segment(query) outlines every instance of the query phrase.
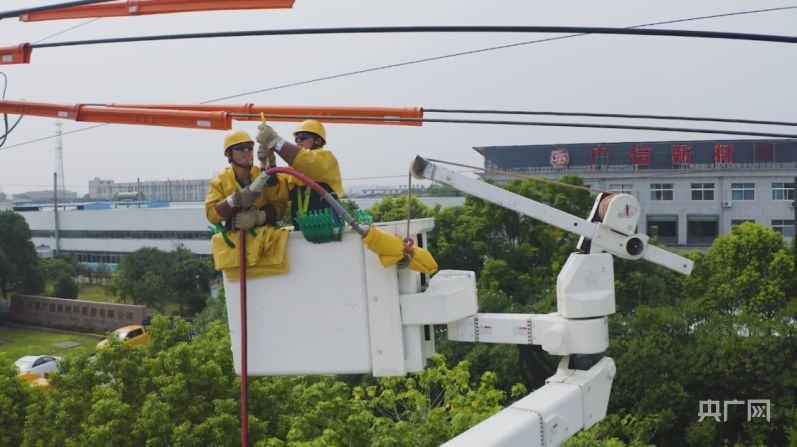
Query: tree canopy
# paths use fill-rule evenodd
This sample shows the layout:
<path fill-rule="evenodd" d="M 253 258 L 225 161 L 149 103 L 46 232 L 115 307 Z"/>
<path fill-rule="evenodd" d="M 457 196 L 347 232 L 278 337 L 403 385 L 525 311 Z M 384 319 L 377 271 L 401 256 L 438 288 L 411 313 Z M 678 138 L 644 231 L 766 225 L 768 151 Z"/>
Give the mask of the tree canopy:
<path fill-rule="evenodd" d="M 45 288 L 45 277 L 43 261 L 39 256 L 31 239 L 32 233 L 24 217 L 10 210 L 0 211 L 0 289 L 4 298 L 8 298 L 14 292 L 29 294 L 37 294 L 43 292 Z"/>

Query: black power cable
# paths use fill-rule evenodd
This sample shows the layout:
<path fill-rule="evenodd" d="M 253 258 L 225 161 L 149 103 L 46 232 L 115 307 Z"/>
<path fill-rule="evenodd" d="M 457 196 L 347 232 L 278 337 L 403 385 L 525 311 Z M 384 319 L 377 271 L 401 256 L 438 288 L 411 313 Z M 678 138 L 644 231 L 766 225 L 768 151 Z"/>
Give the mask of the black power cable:
<path fill-rule="evenodd" d="M 796 122 L 765 121 L 738 119 L 715 118 L 651 115 L 617 114 L 591 113 L 561 112 L 514 111 L 484 110 L 439 109 L 431 109 L 423 108 L 424 113 L 448 113 L 471 114 L 495 114 L 518 115 L 532 115 L 565 116 L 602 117 L 616 118 L 639 119 L 674 120 L 735 123 L 765 125 L 790 126 L 797 126 Z"/>
<path fill-rule="evenodd" d="M 3 119 L 5 131 L 3 135 L 0 138 L 0 147 L 2 147 L 5 143 L 9 134 L 14 130 L 24 116 L 20 116 L 14 125 L 9 129 L 8 114 L 3 114 Z M 2 95 L 2 99 L 5 99 L 6 90 L 8 81 L 5 73 L 0 72 L 4 79 L 4 86 Z"/>
<path fill-rule="evenodd" d="M 444 119 L 424 118 L 420 119 L 414 118 L 386 118 L 343 116 L 291 115 L 266 115 L 265 118 L 280 118 L 300 120 L 310 119 L 325 120 L 345 120 L 374 121 L 387 123 L 394 122 L 420 122 L 462 124 L 482 124 L 557 127 L 592 128 L 662 131 L 675 132 L 721 134 L 747 136 L 786 138 L 792 139 L 797 138 L 797 134 L 788 134 L 726 130 L 682 128 L 650 126 L 618 125 L 608 124 L 570 123 L 537 122 L 515 121 L 480 120 Z M 227 114 L 233 118 L 261 118 L 260 114 Z"/>
<path fill-rule="evenodd" d="M 18 17 L 27 14 L 39 12 L 86 5 L 115 1 L 117 0 L 78 0 L 80 1 L 75 1 L 57 4 L 47 5 L 25 9 L 20 9 L 20 10 L 0 12 L 0 19 Z"/>
<path fill-rule="evenodd" d="M 202 102 L 202 104 L 211 103 L 227 99 L 286 88 L 349 76 L 399 67 L 417 64 L 456 57 L 521 46 L 585 36 L 589 35 L 583 33 L 516 43 L 485 48 L 415 60 L 376 67 L 349 72 L 312 79 L 233 95 Z M 659 25 L 685 22 L 732 16 L 754 14 L 759 13 L 793 9 L 797 9 L 797 5 L 787 7 L 745 11 L 738 12 L 697 17 L 645 24 L 632 26 L 627 28 L 640 28 Z"/>
<path fill-rule="evenodd" d="M 439 56 L 366 69 L 302 81 L 224 97 L 202 102 L 201 104 L 206 104 L 248 95 L 286 88 L 364 73 L 444 59 L 514 47 L 584 36 L 589 35 L 582 33 L 544 39 L 522 42 Z M 784 10 L 797 9 L 797 5 L 785 7 L 753 10 L 703 16 L 644 24 L 627 27 L 631 29 L 652 26 L 734 16 L 745 15 Z M 50 136 L 12 145 L 2 149 L 8 149 L 52 138 L 54 136 Z M 100 124 L 64 133 L 63 135 L 89 130 L 108 125 Z"/>
<path fill-rule="evenodd" d="M 403 27 L 373 27 L 261 30 L 218 32 L 129 37 L 49 43 L 27 45 L 26 48 L 47 48 L 99 44 L 208 38 L 262 36 L 305 35 L 355 34 L 412 33 L 574 33 L 620 35 L 662 36 L 720 39 L 789 43 L 797 43 L 797 37 L 772 35 L 699 31 L 651 29 L 593 27 L 541 26 L 405 26 Z"/>

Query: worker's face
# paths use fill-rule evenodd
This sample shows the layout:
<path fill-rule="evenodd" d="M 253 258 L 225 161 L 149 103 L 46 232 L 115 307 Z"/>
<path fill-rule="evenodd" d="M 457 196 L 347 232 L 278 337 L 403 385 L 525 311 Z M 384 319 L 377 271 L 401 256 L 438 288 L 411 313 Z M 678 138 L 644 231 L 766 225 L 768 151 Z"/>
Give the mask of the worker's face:
<path fill-rule="evenodd" d="M 321 138 L 317 137 L 313 134 L 308 132 L 301 132 L 296 135 L 295 140 L 296 143 L 299 147 L 307 149 L 312 149 L 315 145 L 317 141 L 319 144 L 323 144 Z"/>
<path fill-rule="evenodd" d="M 254 145 L 251 143 L 240 143 L 230 148 L 230 151 L 232 154 L 233 161 L 240 165 L 244 166 L 248 166 L 252 165 L 254 157 L 253 153 L 254 149 Z"/>

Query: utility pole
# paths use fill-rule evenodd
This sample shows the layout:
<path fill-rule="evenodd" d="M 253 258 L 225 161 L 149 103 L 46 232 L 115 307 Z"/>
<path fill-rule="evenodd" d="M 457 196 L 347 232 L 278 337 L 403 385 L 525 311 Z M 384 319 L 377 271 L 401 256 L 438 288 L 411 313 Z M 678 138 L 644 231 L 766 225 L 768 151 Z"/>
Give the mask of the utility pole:
<path fill-rule="evenodd" d="M 56 171 L 55 171 L 58 175 L 60 183 L 59 182 L 60 189 L 63 193 L 65 190 L 65 185 L 63 165 L 63 146 L 61 137 L 62 133 L 61 127 L 63 123 L 60 120 L 55 122 L 56 130 L 56 146 L 55 151 L 56 167 Z"/>
<path fill-rule="evenodd" d="M 137 201 L 141 201 L 141 195 L 140 182 L 140 178 L 137 178 L 137 195 L 136 199 Z"/>
<path fill-rule="evenodd" d="M 58 223 L 58 201 L 57 203 L 58 195 L 58 174 L 56 171 L 54 174 L 54 206 L 55 228 L 55 257 L 58 258 L 60 254 L 59 224 Z"/>

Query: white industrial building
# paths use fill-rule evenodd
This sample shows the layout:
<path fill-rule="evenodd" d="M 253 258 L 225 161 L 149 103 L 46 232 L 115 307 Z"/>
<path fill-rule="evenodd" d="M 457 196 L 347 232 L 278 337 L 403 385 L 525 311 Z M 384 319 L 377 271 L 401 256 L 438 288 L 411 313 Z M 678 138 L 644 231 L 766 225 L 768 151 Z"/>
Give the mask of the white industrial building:
<path fill-rule="evenodd" d="M 795 178 L 797 174 L 797 140 L 740 140 L 706 141 L 692 141 L 485 147 L 473 148 L 484 156 L 485 168 L 536 177 L 557 178 L 570 174 L 581 176 L 587 185 L 597 189 L 634 195 L 641 204 L 639 232 L 658 237 L 660 242 L 684 250 L 695 248 L 706 249 L 718 235 L 730 233 L 732 225 L 749 221 L 773 228 L 789 239 L 794 235 L 795 213 Z M 485 171 L 482 176 L 504 184 L 515 177 Z"/>
<path fill-rule="evenodd" d="M 121 257 L 142 247 L 154 247 L 168 252 L 182 244 L 203 259 L 212 256 L 210 239 L 214 236 L 205 214 L 204 203 L 174 203 L 150 201 L 132 202 L 109 202 L 58 204 L 58 243 L 56 243 L 54 204 L 16 206 L 12 208 L 25 218 L 33 233 L 33 241 L 43 254 L 58 247 L 61 253 L 74 255 L 80 262 L 92 265 L 103 263 L 112 267 L 120 261 Z M 430 207 L 439 202 L 443 206 L 461 206 L 465 197 L 424 198 L 420 201 Z M 355 200 L 361 208 L 369 208 L 377 199 Z"/>
<path fill-rule="evenodd" d="M 175 180 L 117 183 L 113 180 L 101 180 L 98 176 L 89 181 L 89 194 L 92 200 L 111 200 L 120 193 L 129 192 L 140 192 L 144 195 L 141 200 L 175 202 L 197 202 L 204 201 L 208 192 L 210 179 L 190 180 Z"/>

